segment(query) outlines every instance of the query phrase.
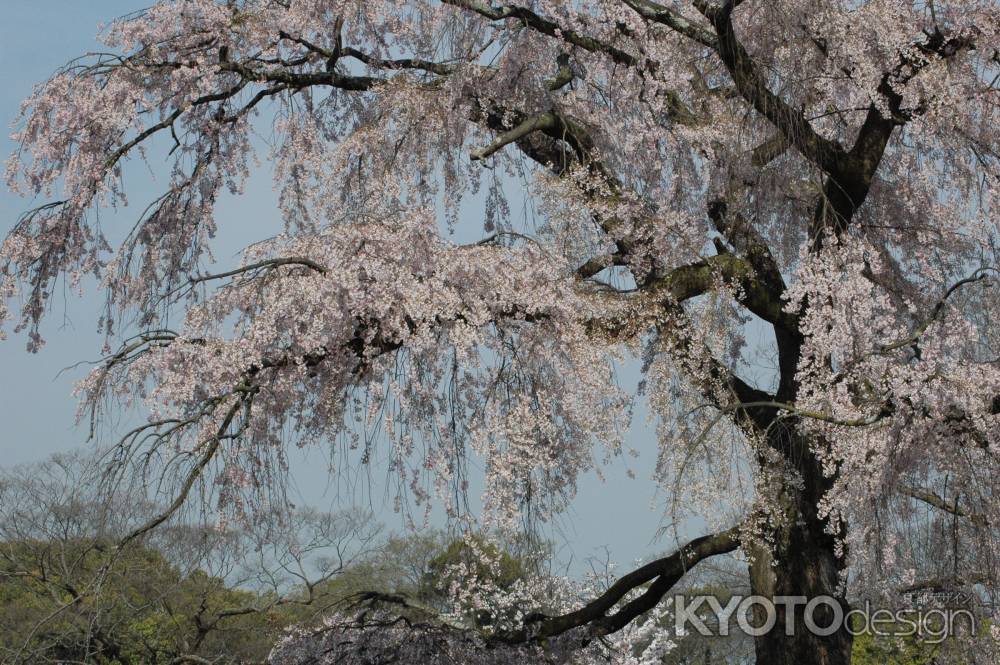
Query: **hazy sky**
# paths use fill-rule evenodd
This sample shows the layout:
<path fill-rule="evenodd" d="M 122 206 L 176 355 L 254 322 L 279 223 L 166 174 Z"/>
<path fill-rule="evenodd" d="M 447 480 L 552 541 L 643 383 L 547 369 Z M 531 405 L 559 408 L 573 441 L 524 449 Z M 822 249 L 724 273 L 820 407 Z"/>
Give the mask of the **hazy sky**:
<path fill-rule="evenodd" d="M 74 382 L 82 376 L 85 367 L 59 372 L 79 361 L 92 360 L 100 353 L 101 339 L 95 331 L 100 295 L 92 291 L 81 298 L 71 294 L 56 298 L 43 332 L 47 342 L 39 354 L 26 354 L 24 336 L 12 335 L 0 345 L 0 463 L 5 466 L 38 461 L 55 452 L 68 450 L 85 444 L 86 431 L 74 426 L 75 402 L 71 394 Z M 604 483 L 591 474 L 584 478 L 572 510 L 562 521 L 562 534 L 557 537 L 562 559 L 574 558 L 576 571 L 587 556 L 604 556 L 605 546 L 613 560 L 625 564 L 673 545 L 671 535 L 657 543 L 652 542 L 660 522 L 651 475 L 655 460 L 654 434 L 640 415 L 629 437 L 631 445 L 641 452 L 639 460 L 629 460 L 637 479 L 627 479 L 622 463 L 606 468 Z M 0 117 L 6 126 L 15 118 L 20 103 L 35 83 L 43 80 L 67 60 L 98 47 L 95 37 L 99 24 L 150 3 L 124 0 L 0 0 Z M 279 230 L 269 178 L 264 173 L 253 179 L 244 196 L 225 199 L 219 207 L 222 233 L 215 248 L 219 265 L 231 265 L 235 254 L 246 241 L 270 235 Z M 333 506 L 323 450 L 292 451 L 292 474 L 303 501 L 325 509 Z M 135 204 L 117 215 L 102 217 L 102 225 L 132 225 L 141 208 L 141 200 L 154 192 L 156 187 L 139 173 L 130 179 L 130 196 Z M 0 195 L 0 227 L 5 233 L 31 202 L 9 193 L 4 186 Z M 374 499 L 381 518 L 390 528 L 399 528 L 400 518 L 380 504 L 381 495 Z M 4 132 L 4 158 L 15 148 Z M 469 223 L 481 229 L 480 217 Z"/>

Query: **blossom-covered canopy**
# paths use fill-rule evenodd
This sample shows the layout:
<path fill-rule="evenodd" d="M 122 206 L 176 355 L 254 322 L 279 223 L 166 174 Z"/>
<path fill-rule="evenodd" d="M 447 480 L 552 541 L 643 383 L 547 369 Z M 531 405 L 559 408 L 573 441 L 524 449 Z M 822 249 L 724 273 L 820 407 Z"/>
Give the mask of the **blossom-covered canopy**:
<path fill-rule="evenodd" d="M 1 315 L 40 347 L 39 324 L 60 278 L 76 286 L 92 273 L 108 295 L 101 327 L 118 348 L 81 384 L 82 403 L 96 419 L 107 396 L 145 401 L 151 421 L 122 441 L 127 455 L 152 441 L 192 460 L 178 502 L 212 462 L 224 502 L 235 507 L 269 478 L 285 444 L 334 440 L 388 466 L 399 480 L 400 500 L 436 498 L 457 512 L 471 455 L 484 462 L 486 511 L 503 524 L 561 509 L 573 495 L 577 476 L 605 455 L 618 455 L 636 398 L 644 394 L 659 426 L 656 477 L 670 489 L 673 518 L 703 512 L 721 530 L 683 564 L 740 547 L 751 559 L 751 581 L 764 595 L 889 593 L 949 572 L 951 583 L 991 585 L 997 577 L 1000 378 L 998 263 L 1000 8 L 991 0 L 565 1 L 167 0 L 111 24 L 103 34 L 109 51 L 72 62 L 36 90 L 24 105 L 7 174 L 10 185 L 45 201 L 15 224 L 2 245 Z M 221 193 L 238 192 L 260 162 L 271 170 L 281 198 L 273 239 L 248 247 L 240 265 L 207 270 Z M 126 161 L 166 157 L 170 179 L 126 235 L 101 228 L 98 210 L 126 204 Z M 840 663 L 850 640 L 840 634 L 788 647 L 788 657 Z M 612 380 L 617 357 L 640 356 L 644 378 L 638 391 Z M 540 632 L 558 633 L 610 619 L 615 601 Z M 483 227 L 481 242 L 458 245 L 449 229 Z M 953 548 L 936 524 L 955 520 Z M 635 584 L 672 579 L 659 569 Z M 472 200 L 485 202 L 485 214 L 469 214 Z M 757 656 L 776 653 L 766 637 Z"/>

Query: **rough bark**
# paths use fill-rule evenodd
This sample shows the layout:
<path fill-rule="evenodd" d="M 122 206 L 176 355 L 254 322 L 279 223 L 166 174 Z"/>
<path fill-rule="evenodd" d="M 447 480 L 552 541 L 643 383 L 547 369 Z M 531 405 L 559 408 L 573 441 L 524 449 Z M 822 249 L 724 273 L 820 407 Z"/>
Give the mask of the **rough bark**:
<path fill-rule="evenodd" d="M 803 597 L 808 601 L 821 597 L 830 597 L 839 603 L 842 614 L 846 616 L 850 609 L 840 585 L 846 559 L 837 556 L 835 538 L 827 529 L 827 521 L 819 515 L 818 506 L 832 479 L 824 476 L 817 460 L 810 450 L 810 443 L 792 429 L 788 428 L 771 435 L 772 444 L 783 449 L 794 473 L 804 481 L 797 487 L 785 482 L 778 501 L 785 511 L 778 525 L 767 534 L 773 541 L 770 547 L 763 545 L 744 545 L 752 559 L 749 568 L 752 594 L 770 598 L 783 597 Z M 755 640 L 756 659 L 759 665 L 850 665 L 853 639 L 844 626 L 829 635 L 817 635 L 806 625 L 806 605 L 797 603 L 775 603 L 775 627 Z M 811 614 L 813 624 L 822 628 L 832 624 L 836 613 L 829 605 L 819 604 Z M 754 623 L 759 626 L 763 620 L 763 613 L 758 611 Z M 788 471 L 771 468 L 775 474 Z"/>

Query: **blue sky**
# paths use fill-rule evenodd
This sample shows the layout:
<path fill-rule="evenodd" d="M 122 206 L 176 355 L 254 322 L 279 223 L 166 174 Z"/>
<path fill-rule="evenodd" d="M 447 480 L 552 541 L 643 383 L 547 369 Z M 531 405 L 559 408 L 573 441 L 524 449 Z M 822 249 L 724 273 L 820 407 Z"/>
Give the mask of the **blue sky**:
<path fill-rule="evenodd" d="M 95 330 L 101 295 L 90 291 L 82 299 L 72 294 L 57 298 L 43 330 L 47 343 L 39 354 L 26 354 L 24 336 L 11 335 L 0 344 L 0 463 L 6 466 L 42 460 L 50 454 L 85 445 L 86 430 L 74 426 L 76 404 L 70 392 L 86 368 L 63 369 L 98 356 L 102 340 Z M 572 559 L 578 572 L 587 557 L 609 554 L 612 560 L 625 564 L 671 546 L 672 537 L 653 542 L 661 520 L 651 476 L 655 460 L 655 435 L 640 416 L 629 435 L 630 444 L 640 452 L 640 460 L 629 460 L 637 479 L 627 479 L 622 463 L 605 469 L 606 482 L 590 474 L 580 484 L 580 495 L 555 536 L 562 560 Z M 68 59 L 98 47 L 95 37 L 100 23 L 150 4 L 124 0 L 3 0 L 0 28 L 0 119 L 8 126 L 33 84 L 43 80 Z M 231 264 L 234 255 L 245 242 L 277 231 L 274 198 L 267 174 L 257 174 L 244 196 L 223 200 L 219 210 L 221 233 L 215 253 L 221 265 Z M 298 501 L 326 509 L 335 508 L 337 499 L 330 490 L 324 450 L 291 451 L 293 482 L 299 491 Z M 105 224 L 130 225 L 138 214 L 142 195 L 152 195 L 156 184 L 131 177 L 133 207 L 105 219 Z M 1 188 L 0 193 L 0 230 L 6 232 L 30 203 Z M 402 520 L 382 504 L 382 494 L 377 492 L 371 503 L 389 528 L 398 529 Z M 15 148 L 4 132 L 4 158 Z"/>

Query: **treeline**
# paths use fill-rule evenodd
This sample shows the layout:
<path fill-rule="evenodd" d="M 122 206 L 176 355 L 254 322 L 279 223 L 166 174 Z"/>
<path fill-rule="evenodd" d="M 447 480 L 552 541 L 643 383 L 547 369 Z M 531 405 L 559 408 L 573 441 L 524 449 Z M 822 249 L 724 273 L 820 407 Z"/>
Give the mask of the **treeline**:
<path fill-rule="evenodd" d="M 289 627 L 309 622 L 328 611 L 350 604 L 359 594 L 372 592 L 401 595 L 427 607 L 442 607 L 447 599 L 446 577 L 440 571 L 464 556 L 461 541 L 449 543 L 441 532 L 429 534 L 390 538 L 372 552 L 318 582 L 304 581 L 281 594 L 273 588 L 255 589 L 246 578 L 235 583 L 203 569 L 186 569 L 154 545 L 136 544 L 119 551 L 112 541 L 75 538 L 63 541 L 7 541 L 0 544 L 0 661 L 7 662 L 93 663 L 103 665 L 123 665 L 181 663 L 263 663 L 271 647 Z M 507 565 L 499 576 L 513 580 L 521 574 L 521 561 L 506 556 Z"/>
<path fill-rule="evenodd" d="M 450 569 L 467 559 L 474 566 L 467 542 L 436 531 L 402 536 L 386 535 L 370 513 L 359 511 L 327 513 L 305 510 L 270 515 L 254 524 L 235 524 L 224 527 L 173 520 L 122 546 L 122 538 L 155 514 L 158 506 L 143 501 L 136 492 L 108 492 L 100 487 L 99 469 L 87 459 L 73 454 L 36 465 L 0 471 L 0 664 L 81 663 L 104 665 L 207 663 L 218 665 L 263 663 L 280 636 L 293 625 L 309 624 L 325 614 L 346 609 L 363 594 L 397 595 L 431 610 L 446 609 Z M 524 552 L 498 552 L 499 568 L 476 571 L 503 588 L 525 574 L 525 567 L 539 562 Z"/>
<path fill-rule="evenodd" d="M 419 607 L 422 612 L 456 613 L 455 588 L 473 579 L 502 591 L 529 577 L 551 575 L 552 556 L 545 545 L 529 539 L 499 547 L 478 536 L 453 537 L 440 530 L 402 536 L 387 535 L 368 512 L 329 513 L 301 510 L 264 515 L 254 524 L 209 525 L 197 520 L 172 520 L 122 546 L 122 539 L 155 515 L 158 507 L 133 491 L 108 491 L 101 483 L 100 468 L 81 456 L 64 456 L 33 466 L 0 471 L 0 663 L 7 665 L 58 663 L 97 665 L 253 665 L 265 663 L 272 648 L 291 627 L 313 625 L 328 613 L 345 612 L 375 594 L 404 600 L 399 612 Z M 737 632 L 725 638 L 690 635 L 678 639 L 663 657 L 663 665 L 697 665 L 753 663 L 752 642 Z M 939 647 L 911 640 L 884 640 L 860 635 L 853 644 L 855 665 L 922 665 L 933 662 Z M 747 594 L 744 564 L 732 561 L 728 565 L 702 568 L 685 591 L 691 595 L 713 594 L 724 606 L 733 593 Z M 496 621 L 508 620 L 472 606 L 458 609 L 467 625 L 486 630 Z M 545 608 L 513 608 L 525 613 Z"/>

